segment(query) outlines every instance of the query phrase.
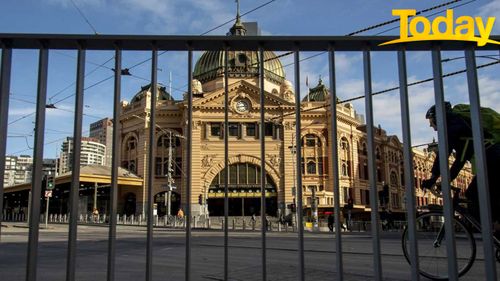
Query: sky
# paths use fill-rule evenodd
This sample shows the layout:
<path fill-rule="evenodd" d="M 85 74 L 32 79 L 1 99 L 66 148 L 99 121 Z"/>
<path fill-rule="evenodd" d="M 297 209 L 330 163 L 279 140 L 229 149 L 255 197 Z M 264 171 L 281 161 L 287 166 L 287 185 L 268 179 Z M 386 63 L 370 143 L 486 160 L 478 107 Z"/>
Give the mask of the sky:
<path fill-rule="evenodd" d="M 236 12 L 235 0 L 5 0 L 1 0 L 0 33 L 113 34 L 142 35 L 225 35 L 233 23 Z M 240 11 L 243 21 L 257 21 L 263 35 L 344 35 L 394 19 L 392 9 L 407 9 L 424 10 L 450 1 L 422 0 L 358 0 L 342 1 L 320 0 L 240 0 Z M 13 58 L 7 151 L 8 155 L 32 154 L 38 54 L 36 50 L 13 50 Z M 76 51 L 50 51 L 47 102 L 55 104 L 57 109 L 47 109 L 44 157 L 55 158 L 65 137 L 73 135 L 73 117 L 76 70 Z M 83 135 L 88 135 L 89 124 L 103 118 L 112 116 L 113 82 L 111 69 L 114 63 L 112 52 L 87 51 L 84 105 Z M 337 95 L 342 101 L 364 95 L 362 54 L 358 52 L 340 52 L 336 54 Z M 427 143 L 437 138 L 424 117 L 427 108 L 435 102 L 432 82 L 409 87 L 412 137 L 412 146 Z M 158 81 L 167 86 L 177 100 L 187 89 L 187 54 L 183 52 L 168 52 L 159 57 Z M 149 83 L 150 71 L 150 52 L 124 52 L 122 65 L 134 75 L 122 77 L 122 100 L 130 100 L 145 85 Z M 399 91 L 394 91 L 374 96 L 374 121 L 392 135 L 397 135 L 402 141 Z M 329 86 L 328 54 L 313 52 L 301 52 L 301 96 L 306 95 L 308 87 L 314 87 L 320 78 Z M 463 15 L 500 18 L 500 0 L 462 0 L 423 14 L 430 18 L 444 15 L 446 9 L 453 9 L 455 17 Z M 397 86 L 398 82 L 396 53 L 372 52 L 372 86 L 374 92 Z M 481 104 L 500 111 L 500 64 L 478 69 Z M 407 56 L 409 83 L 433 77 L 430 52 L 409 52 Z M 455 103 L 468 103 L 467 81 L 465 74 L 444 78 L 445 99 Z M 441 57 L 453 59 L 443 63 L 443 74 L 465 69 L 464 52 L 443 52 Z M 397 22 L 356 35 L 399 35 L 399 26 Z M 477 65 L 500 60 L 499 52 L 478 52 Z M 293 58 L 289 56 L 282 59 L 288 80 L 295 84 L 292 64 Z M 364 98 L 352 102 L 359 115 L 364 113 Z M 492 34 L 500 35 L 500 23 L 496 22 Z M 195 52 L 195 61 L 202 53 Z"/>

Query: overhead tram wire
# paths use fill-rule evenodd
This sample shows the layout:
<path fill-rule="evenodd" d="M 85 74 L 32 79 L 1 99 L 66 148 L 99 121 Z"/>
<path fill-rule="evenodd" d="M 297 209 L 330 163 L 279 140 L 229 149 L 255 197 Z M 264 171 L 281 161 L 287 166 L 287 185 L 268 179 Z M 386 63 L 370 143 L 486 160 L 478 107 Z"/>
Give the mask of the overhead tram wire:
<path fill-rule="evenodd" d="M 262 8 L 278 0 L 271 0 L 254 8 L 240 15 L 242 17 Z M 229 23 L 230 23 L 236 19 L 236 17 L 223 23 L 207 31 L 200 34 L 200 36 L 206 35 L 206 34 L 211 32 Z M 13 124 L 17 122 L 35 114 L 37 112 L 32 112 L 13 121 L 8 124 L 9 125 Z M 84 89 L 85 90 L 102 83 L 114 77 L 113 75 L 100 81 Z M 85 77 L 92 73 L 96 70 L 101 67 L 106 67 L 104 65 L 115 57 L 113 56 L 95 69 L 84 76 Z M 74 85 L 76 83 L 72 83 L 72 84 L 61 90 L 54 95 L 49 98 L 49 100 L 54 97 L 58 95 Z M 149 58 L 134 65 L 128 68 L 129 70 L 138 66 L 146 62 L 152 60 Z M 76 94 L 71 95 L 66 97 L 54 103 L 54 104 L 59 103 L 75 95 Z M 97 36 L 98 34 L 90 23 L 85 17 L 82 12 L 81 13 L 91 27 L 94 31 Z M 167 51 L 160 52 L 158 56 L 164 55 Z M 139 79 L 145 79 L 134 75 L 130 75 Z M 76 10 L 80 11 L 73 1 L 71 0 L 73 4 L 78 9 Z M 184 91 L 173 87 L 172 88 L 182 92 Z"/>
<path fill-rule="evenodd" d="M 73 5 L 77 10 L 79 14 L 83 17 L 87 24 L 90 26 L 94 33 L 94 35 L 99 35 L 97 31 L 80 9 L 73 0 L 70 0 Z"/>
<path fill-rule="evenodd" d="M 98 66 L 90 71 L 91 72 L 86 73 L 84 77 L 86 77 L 90 75 L 96 71 L 100 68 L 104 68 L 109 70 L 113 70 L 112 68 L 105 66 L 107 63 L 114 59 L 114 56 L 104 62 L 100 64 L 99 64 L 92 62 L 86 61 L 86 63 L 90 63 L 95 65 Z M 53 95 L 49 97 L 49 101 L 63 92 L 76 84 L 76 82 L 74 82 L 72 83 L 63 89 L 57 92 Z M 70 57 L 75 59 L 77 58 L 63 53 L 61 52 L 57 52 L 57 54 L 58 54 Z"/>
<path fill-rule="evenodd" d="M 76 84 L 76 82 L 74 82 L 69 85 L 55 93 L 55 94 L 48 98 L 50 103 L 52 98 L 53 98 L 70 88 Z M 98 69 L 102 67 L 107 68 L 107 67 L 103 66 L 115 57 L 113 57 L 101 64 L 96 68 L 87 73 L 84 77 L 87 77 Z M 35 114 L 37 112 L 34 112 L 27 114 L 15 120 L 11 121 L 8 125 L 14 124 L 15 123 L 26 118 Z M 69 97 L 63 98 L 65 99 L 60 100 L 55 103 L 54 104 L 58 103 L 69 98 Z M 100 81 L 100 83 L 104 82 L 105 81 Z M 70 95 L 74 97 L 74 94 Z M 34 101 L 33 104 L 35 104 Z M 29 101 L 24 101 L 27 102 Z"/>
<path fill-rule="evenodd" d="M 378 28 L 392 23 L 399 22 L 399 19 L 395 19 L 387 21 L 377 24 L 347 34 L 344 36 L 353 36 L 357 34 L 362 33 L 366 31 Z M 416 12 L 415 16 L 437 9 L 459 2 L 463 1 L 465 0 L 455 0 L 444 3 L 425 9 Z M 286 56 L 292 55 L 294 52 L 287 52 L 280 55 L 263 61 L 265 62 L 277 59 Z M 308 57 L 306 57 L 300 60 L 301 61 L 307 60 L 318 56 L 327 53 L 327 50 Z M 462 4 L 461 6 L 472 3 L 477 0 L 472 0 Z M 431 15 L 432 16 L 444 12 L 443 10 Z M 283 68 L 288 66 L 293 65 L 293 63 L 283 66 Z M 381 34 L 387 32 L 385 31 L 377 34 Z M 409 18 L 414 17 L 413 15 Z M 255 63 L 255 65 L 257 64 L 259 63 Z"/>
<path fill-rule="evenodd" d="M 361 33 L 384 26 L 390 24 L 401 21 L 399 20 L 401 19 L 394 19 L 379 24 L 373 25 L 363 29 L 347 34 L 347 36 L 352 36 Z M 451 4 L 463 1 L 464 0 L 455 0 L 444 3 L 425 9 L 418 11 L 417 11 L 415 16 L 417 16 L 424 13 L 437 9 L 447 6 Z M 411 17 L 409 18 L 414 17 L 414 16 L 409 16 Z M 473 1 L 469 1 L 472 2 L 476 0 L 474 0 Z"/>
<path fill-rule="evenodd" d="M 270 4 L 278 0 L 271 0 L 250 10 L 242 14 L 241 13 L 241 17 L 253 12 Z M 227 21 L 207 31 L 200 34 L 200 36 L 206 35 L 206 34 L 215 30 L 235 20 L 237 18 L 233 18 L 233 19 Z M 129 70 L 141 65 L 151 60 L 151 58 L 148 58 L 133 65 L 127 68 L 129 69 Z M 113 69 L 103 66 L 115 57 L 113 56 L 105 62 L 97 67 L 97 68 L 87 74 L 86 76 L 92 73 L 96 70 L 101 67 L 107 68 L 112 70 Z M 115 75 L 112 76 L 102 80 L 95 84 L 100 84 L 100 83 L 110 79 Z M 67 97 L 54 103 L 55 104 L 60 102 L 69 98 L 71 96 L 67 96 Z M 158 54 L 158 56 L 160 56 L 166 53 L 168 51 L 164 51 Z M 136 76 L 136 78 L 143 79 L 145 79 L 144 78 Z M 55 97 L 57 95 L 52 95 L 51 98 Z M 86 90 L 91 87 L 87 87 L 89 88 L 83 89 Z M 75 84 L 73 83 L 69 88 L 70 87 Z M 74 94 L 70 95 L 74 97 Z M 65 91 L 68 87 L 64 89 Z M 135 75 L 130 75 L 133 76 Z M 94 86 L 96 85 L 91 85 Z"/>
<path fill-rule="evenodd" d="M 392 23 L 399 22 L 399 19 L 393 19 L 395 20 L 390 20 L 379 24 L 373 25 L 363 29 L 344 35 L 346 36 L 351 36 L 384 26 Z M 418 15 L 455 3 L 459 2 L 464 0 L 454 0 L 449 2 L 448 2 L 425 9 L 416 12 L 416 15 Z M 301 62 L 318 56 L 327 53 L 327 51 L 324 51 L 304 58 L 300 60 Z M 265 62 L 293 54 L 293 52 L 288 52 L 274 58 L 270 58 L 264 61 Z M 460 7 L 471 3 L 477 0 L 470 0 L 470 1 L 451 7 L 453 8 Z M 400 27 L 398 26 L 378 33 L 374 35 L 379 35 L 385 33 L 394 29 Z M 433 16 L 445 12 L 445 9 L 437 12 L 428 16 Z M 293 62 L 281 67 L 284 68 L 293 65 Z M 276 68 L 272 70 L 277 70 Z M 409 16 L 412 17 L 414 16 Z"/>
<path fill-rule="evenodd" d="M 340 104 L 356 100 L 365 98 L 365 94 L 359 96 L 343 100 L 339 100 L 336 104 Z M 458 71 L 452 72 L 442 75 L 442 78 L 445 78 L 467 72 L 466 68 Z M 433 81 L 434 77 L 406 84 L 408 86 L 413 86 L 424 83 Z M 399 86 L 391 88 L 372 93 L 372 96 L 378 95 L 396 90 L 400 88 Z M 318 109 L 330 107 L 329 103 L 324 105 L 301 110 L 301 112 L 306 112 Z M 488 67 L 496 64 L 500 64 L 500 60 L 485 64 L 479 65 L 475 68 L 478 69 Z M 270 118 L 272 120 L 278 119 L 286 116 L 295 115 L 294 111 L 293 113 L 289 113 L 281 115 L 282 116 Z"/>
<path fill-rule="evenodd" d="M 60 138 L 44 143 L 44 147 L 50 144 L 56 143 L 64 140 L 68 138 L 66 137 L 62 137 L 64 138 Z M 28 149 L 21 150 L 11 153 L 11 154 L 15 155 L 21 153 L 31 150 L 32 150 L 32 148 L 28 148 Z M 81 133 L 84 134 L 85 134 L 89 132 L 91 130 L 86 130 Z"/>
<path fill-rule="evenodd" d="M 200 34 L 198 36 L 202 36 L 207 34 L 222 27 L 223 26 L 236 20 L 236 17 L 235 17 L 211 29 Z M 240 15 L 242 17 L 248 14 L 266 6 L 278 0 L 271 0 L 254 8 Z M 151 60 L 151 58 L 149 58 L 135 64 L 128 68 L 130 69 L 134 68 L 143 64 Z M 158 56 L 160 56 L 168 52 L 169 51 L 163 51 L 158 54 Z"/>

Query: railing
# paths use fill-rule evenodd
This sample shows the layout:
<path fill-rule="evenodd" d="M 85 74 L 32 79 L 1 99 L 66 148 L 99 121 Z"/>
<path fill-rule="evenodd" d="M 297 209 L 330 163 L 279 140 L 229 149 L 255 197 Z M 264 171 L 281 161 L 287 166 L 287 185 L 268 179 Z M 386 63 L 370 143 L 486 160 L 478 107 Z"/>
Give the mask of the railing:
<path fill-rule="evenodd" d="M 191 87 L 192 75 L 192 52 L 200 50 L 250 50 L 259 51 L 260 62 L 264 59 L 263 50 L 293 51 L 295 66 L 295 81 L 300 81 L 300 51 L 327 51 L 329 55 L 330 73 L 330 104 L 334 104 L 336 100 L 336 90 L 335 55 L 337 51 L 354 51 L 363 53 L 369 176 L 370 186 L 376 186 L 376 175 L 371 70 L 371 53 L 379 51 L 396 51 L 398 56 L 399 84 L 401 104 L 404 152 L 404 170 L 406 186 L 406 206 L 411 244 L 411 275 L 413 280 L 418 280 L 418 256 L 415 235 L 415 200 L 414 191 L 407 83 L 406 51 L 431 51 L 432 57 L 439 136 L 440 159 L 447 159 L 445 141 L 447 137 L 443 126 L 445 118 L 441 62 L 441 50 L 465 50 L 470 101 L 472 110 L 473 132 L 478 171 L 479 195 L 481 202 L 489 202 L 486 189 L 487 183 L 484 173 L 486 164 L 479 119 L 479 100 L 474 49 L 498 50 L 498 46 L 488 45 L 477 49 L 472 43 L 460 42 L 421 42 L 404 45 L 378 45 L 396 38 L 392 37 L 241 37 L 213 36 L 209 37 L 193 36 L 111 36 L 0 34 L 0 44 L 2 51 L 0 82 L 0 172 L 0 198 L 3 198 L 3 185 L 12 58 L 12 49 L 30 49 L 39 50 L 39 68 L 35 133 L 33 182 L 42 182 L 42 168 L 45 114 L 47 91 L 48 55 L 50 50 L 57 49 L 78 50 L 74 133 L 73 138 L 75 145 L 72 167 L 74 167 L 70 197 L 68 251 L 66 259 L 66 280 L 75 280 L 77 224 L 79 220 L 77 213 L 81 144 L 85 58 L 87 50 L 115 50 L 115 69 L 121 70 L 122 51 L 127 50 L 151 51 L 152 70 L 151 75 L 151 85 L 157 84 L 157 65 L 158 51 L 186 51 L 188 55 L 188 108 L 191 108 L 193 96 Z M 117 177 L 119 138 L 118 126 L 114 126 L 113 137 L 113 155 L 109 226 L 109 235 L 107 280 L 115 280 L 117 205 Z M 26 280 L 36 280 L 38 257 L 41 185 L 35 184 L 32 188 Z M 457 280 L 456 256 L 453 237 L 451 199 L 449 195 L 449 176 L 445 160 L 440 162 L 443 181 L 445 211 L 449 280 Z M 496 280 L 496 269 L 493 248 L 489 204 L 481 204 L 481 218 L 484 230 L 482 236 L 484 247 L 486 278 L 490 280 Z M 377 189 L 371 188 L 370 193 L 374 280 L 383 280 L 380 245 L 380 228 L 377 215 Z M 154 169 L 148 169 L 147 204 L 146 224 L 147 230 L 146 281 L 152 280 L 153 262 L 152 250 L 153 224 L 153 193 Z M 192 111 L 188 111 L 187 148 L 186 202 L 191 202 L 191 141 Z M 305 280 L 304 261 L 304 235 L 303 218 L 298 216 L 298 280 Z M 228 232 L 230 223 L 228 217 L 227 178 L 226 174 L 224 232 L 224 279 L 228 281 Z M 295 140 L 297 150 L 301 152 L 300 127 L 300 84 L 295 82 L 295 99 L 296 127 Z M 343 263 L 342 236 L 340 231 L 335 239 L 336 251 L 336 268 L 339 281 L 344 279 Z M 186 227 L 185 280 L 191 280 L 191 227 Z M 261 237 L 262 279 L 266 281 L 266 230 L 265 217 L 261 216 Z M 121 93 L 121 71 L 115 71 L 114 111 L 112 119 L 117 120 Z M 334 176 L 334 194 L 335 228 L 340 229 L 340 205 L 338 176 Z M 228 80 L 227 69 L 228 61 L 226 55 L 225 96 L 225 136 L 228 136 Z M 334 107 L 330 106 L 331 128 L 331 138 L 335 140 L 337 133 L 337 113 Z M 295 161 L 297 173 L 296 186 L 302 186 L 300 153 Z M 297 188 L 297 209 L 303 208 L 302 189 Z M 338 163 L 337 144 L 332 142 L 333 146 L 331 158 L 333 163 Z M 191 226 L 191 203 L 186 206 L 186 224 Z M 155 127 L 155 106 L 152 102 L 150 127 Z M 153 146 L 149 146 L 149 167 L 154 166 Z M 261 162 L 265 163 L 265 144 L 261 137 Z M 225 162 L 228 167 L 228 143 L 225 137 Z M 265 187 L 262 183 L 261 202 L 265 202 Z M 152 87 L 152 101 L 156 101 L 157 89 Z M 261 104 L 264 105 L 264 88 L 260 87 Z M 333 165 L 332 175 L 339 175 L 338 166 Z M 261 106 L 261 123 L 264 123 L 264 106 Z M 154 130 L 150 130 L 149 140 L 154 140 Z M 264 82 L 264 75 L 260 75 L 260 86 Z M 261 126 L 261 135 L 265 135 L 264 126 Z M 491 36 L 493 40 L 500 40 L 499 36 Z M 265 172 L 263 172 L 261 182 L 265 182 Z M 265 204 L 261 204 L 263 213 L 265 213 Z M 263 73 L 263 63 L 258 72 Z M 4 207 L 0 199 L 0 211 Z"/>

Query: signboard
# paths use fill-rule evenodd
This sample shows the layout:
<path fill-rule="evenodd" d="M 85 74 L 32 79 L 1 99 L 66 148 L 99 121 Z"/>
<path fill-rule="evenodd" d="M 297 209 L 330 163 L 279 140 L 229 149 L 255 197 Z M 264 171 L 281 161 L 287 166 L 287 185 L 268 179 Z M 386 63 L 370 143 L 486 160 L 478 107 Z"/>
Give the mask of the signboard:
<path fill-rule="evenodd" d="M 45 193 L 45 197 L 47 198 L 52 197 L 52 190 L 46 190 Z"/>

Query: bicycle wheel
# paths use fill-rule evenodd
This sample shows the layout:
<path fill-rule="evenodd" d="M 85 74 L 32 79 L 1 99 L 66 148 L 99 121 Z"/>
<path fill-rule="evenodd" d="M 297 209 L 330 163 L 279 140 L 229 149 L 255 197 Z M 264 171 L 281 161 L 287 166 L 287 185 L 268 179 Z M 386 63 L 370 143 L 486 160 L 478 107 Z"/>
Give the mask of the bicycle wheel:
<path fill-rule="evenodd" d="M 448 260 L 446 248 L 446 239 L 443 231 L 442 240 L 437 242 L 440 230 L 444 225 L 444 215 L 440 212 L 429 212 L 421 215 L 416 218 L 416 236 L 418 251 L 418 261 L 420 274 L 428 278 L 435 280 L 448 280 Z M 454 236 L 456 247 L 457 266 L 459 276 L 464 275 L 470 268 L 475 260 L 476 252 L 476 248 L 475 241 L 471 232 L 460 220 L 453 218 Z M 406 227 L 402 237 L 402 245 L 404 256 L 410 264 L 410 244 L 408 230 Z"/>

